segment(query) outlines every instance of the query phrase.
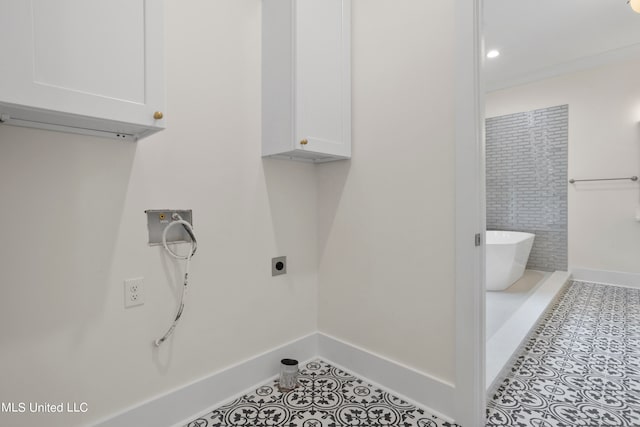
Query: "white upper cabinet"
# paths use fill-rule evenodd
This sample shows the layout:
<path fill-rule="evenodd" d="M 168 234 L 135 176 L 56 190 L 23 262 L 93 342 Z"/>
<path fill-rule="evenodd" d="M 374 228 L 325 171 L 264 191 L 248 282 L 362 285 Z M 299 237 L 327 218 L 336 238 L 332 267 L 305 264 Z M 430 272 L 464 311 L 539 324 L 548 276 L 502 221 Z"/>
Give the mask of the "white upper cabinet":
<path fill-rule="evenodd" d="M 4 41 L 0 60 L 0 120 L 7 124 L 102 136 L 127 140 L 136 140 L 164 128 L 163 0 L 0 0 L 0 40 Z"/>
<path fill-rule="evenodd" d="M 351 75 L 350 64 L 351 36 L 351 0 L 263 0 L 262 43 L 262 145 L 263 155 L 298 160 L 321 162 L 351 158 Z"/>

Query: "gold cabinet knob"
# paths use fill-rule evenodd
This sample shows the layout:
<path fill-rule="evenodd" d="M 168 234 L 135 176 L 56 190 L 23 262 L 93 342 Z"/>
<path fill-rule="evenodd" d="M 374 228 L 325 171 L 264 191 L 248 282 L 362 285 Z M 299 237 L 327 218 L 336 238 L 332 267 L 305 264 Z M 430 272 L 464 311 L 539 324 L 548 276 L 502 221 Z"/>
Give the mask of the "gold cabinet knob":
<path fill-rule="evenodd" d="M 306 145 L 308 144 L 308 140 L 306 139 L 302 139 L 300 142 L 301 145 Z"/>
<path fill-rule="evenodd" d="M 159 111 L 156 111 L 153 116 L 154 118 L 154 119 L 158 120 L 163 119 L 163 113 Z"/>

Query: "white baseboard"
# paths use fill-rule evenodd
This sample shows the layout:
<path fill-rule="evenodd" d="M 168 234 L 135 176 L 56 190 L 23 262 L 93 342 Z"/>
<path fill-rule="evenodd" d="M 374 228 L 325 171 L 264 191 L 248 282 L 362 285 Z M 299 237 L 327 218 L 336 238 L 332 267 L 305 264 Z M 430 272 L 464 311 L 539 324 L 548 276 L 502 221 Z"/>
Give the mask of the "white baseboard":
<path fill-rule="evenodd" d="M 587 269 L 583 268 L 572 268 L 571 271 L 574 280 L 584 281 L 621 286 L 627 287 L 640 288 L 640 273 L 632 273 L 612 271 Z"/>
<path fill-rule="evenodd" d="M 398 396 L 425 409 L 433 414 L 451 422 L 455 404 L 455 389 L 454 385 L 443 380 L 429 376 L 424 373 L 330 336 L 323 333 L 318 333 L 318 341 L 319 357 L 324 360 L 357 375 Z"/>
<path fill-rule="evenodd" d="M 189 421 L 236 397 L 244 394 L 255 386 L 274 378 L 277 374 L 281 358 L 292 357 L 300 361 L 306 361 L 319 358 L 355 374 L 377 386 L 387 390 L 408 401 L 417 405 L 447 421 L 452 422 L 451 416 L 454 412 L 455 390 L 453 384 L 427 375 L 421 372 L 322 333 L 313 333 L 179 388 L 148 400 L 93 424 L 98 427 L 115 427 L 141 425 L 170 426 L 184 425 Z"/>
<path fill-rule="evenodd" d="M 203 413 L 208 409 L 223 403 L 249 389 L 255 385 L 266 381 L 277 374 L 281 358 L 292 357 L 302 361 L 317 357 L 318 353 L 317 342 L 317 334 L 313 333 L 252 358 L 241 362 L 228 368 L 127 409 L 120 413 L 98 422 L 94 426 L 105 427 L 142 426 L 150 425 L 157 426 L 172 426 L 184 421 L 185 423 Z"/>

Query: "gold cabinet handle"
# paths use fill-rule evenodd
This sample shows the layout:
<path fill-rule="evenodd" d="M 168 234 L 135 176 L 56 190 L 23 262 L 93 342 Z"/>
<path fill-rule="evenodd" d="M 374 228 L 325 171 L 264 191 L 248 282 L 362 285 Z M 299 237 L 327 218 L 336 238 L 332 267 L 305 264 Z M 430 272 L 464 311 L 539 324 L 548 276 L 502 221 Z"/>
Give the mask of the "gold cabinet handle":
<path fill-rule="evenodd" d="M 159 111 L 156 111 L 153 116 L 155 120 L 158 120 L 163 119 L 163 113 Z"/>
<path fill-rule="evenodd" d="M 308 140 L 307 139 L 303 139 L 300 141 L 300 145 L 306 145 L 308 144 Z"/>

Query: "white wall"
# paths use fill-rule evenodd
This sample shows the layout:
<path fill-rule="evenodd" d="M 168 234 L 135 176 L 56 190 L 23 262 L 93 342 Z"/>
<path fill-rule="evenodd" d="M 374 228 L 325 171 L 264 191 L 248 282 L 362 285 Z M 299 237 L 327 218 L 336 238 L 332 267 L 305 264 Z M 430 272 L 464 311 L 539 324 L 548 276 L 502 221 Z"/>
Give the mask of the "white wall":
<path fill-rule="evenodd" d="M 89 402 L 89 412 L 83 415 L 0 415 L 0 424 L 16 426 L 88 424 L 318 329 L 331 335 L 410 366 L 444 382 L 454 382 L 454 265 L 453 4 L 418 0 L 357 0 L 353 1 L 353 160 L 318 166 L 260 159 L 260 0 L 166 1 L 167 130 L 135 144 L 0 125 L 0 195 L 1 199 L 0 297 L 0 402 Z M 193 262 L 186 311 L 172 339 L 158 351 L 151 344 L 169 325 L 178 296 L 181 265 L 170 260 L 159 247 L 148 248 L 145 208 L 192 208 L 200 248 Z M 146 305 L 123 309 L 123 279 L 145 276 Z M 270 277 L 270 257 L 288 255 L 289 274 L 279 278 Z"/>
<path fill-rule="evenodd" d="M 110 140 L 4 126 L 0 126 L 0 237 L 0 325 L 0 402 L 88 402 L 89 412 L 84 415 L 11 415 L 0 412 L 0 425 L 31 426 L 42 423 L 53 427 L 86 424 L 316 330 L 317 271 L 315 170 L 311 165 L 260 159 L 260 0 L 166 1 L 167 122 L 169 129 L 136 144 L 123 144 Z M 189 293 L 183 318 L 171 339 L 158 352 L 151 342 L 165 331 L 174 315 L 182 265 L 171 262 L 159 247 L 148 247 L 145 208 L 192 208 L 199 249 L 193 260 Z M 145 276 L 146 305 L 123 309 L 123 279 Z M 287 254 L 290 268 L 287 277 L 271 278 L 270 258 Z"/>
<path fill-rule="evenodd" d="M 640 175 L 640 87 L 637 83 L 637 77 L 640 73 L 640 59 L 489 93 L 486 98 L 486 116 L 491 117 L 563 104 L 569 104 L 569 178 L 604 178 Z M 629 180 L 609 183 L 579 183 L 569 186 L 568 199 L 569 267 L 636 273 L 640 273 L 640 223 L 635 221 L 635 210 L 640 204 L 640 185 Z"/>
<path fill-rule="evenodd" d="M 363 0 L 353 2 L 353 159 L 348 163 L 327 164 L 319 168 L 319 324 L 320 331 L 402 363 L 445 382 L 454 382 L 454 207 L 453 62 L 453 2 Z"/>

